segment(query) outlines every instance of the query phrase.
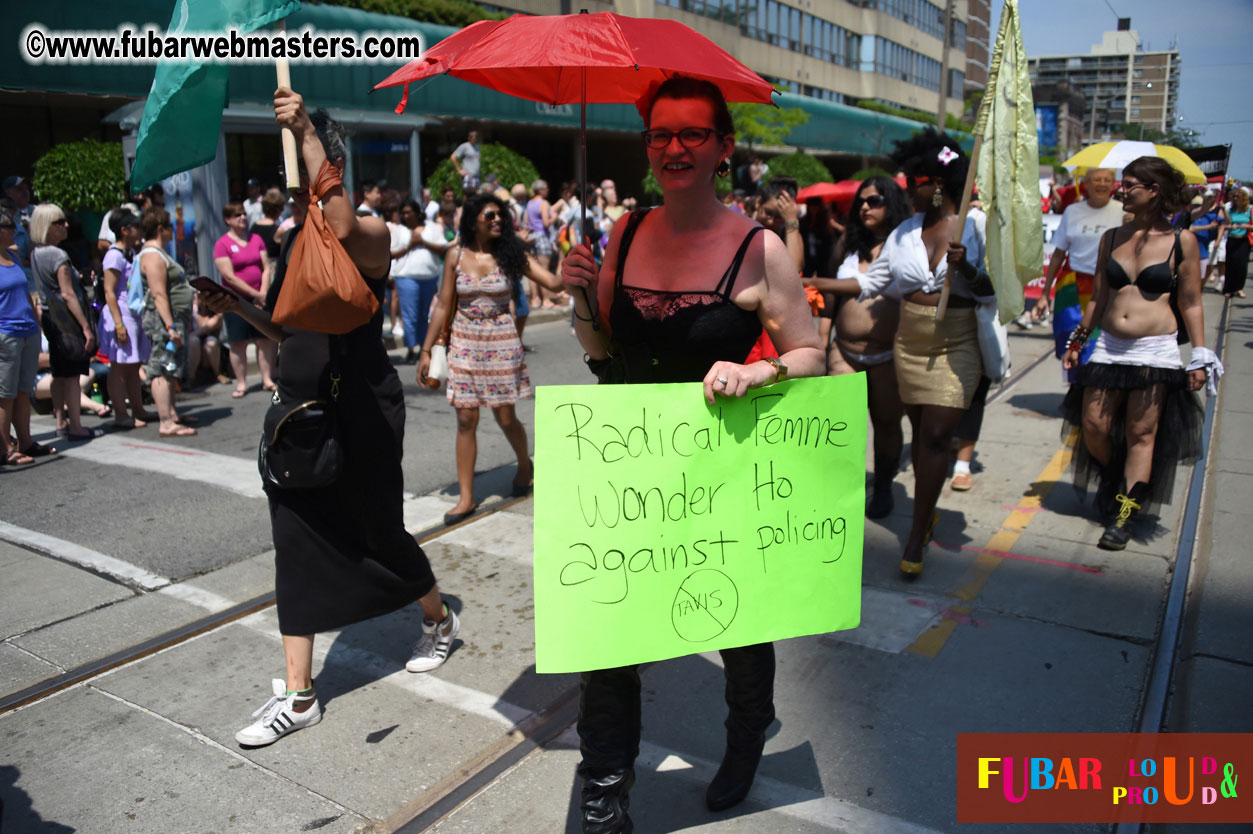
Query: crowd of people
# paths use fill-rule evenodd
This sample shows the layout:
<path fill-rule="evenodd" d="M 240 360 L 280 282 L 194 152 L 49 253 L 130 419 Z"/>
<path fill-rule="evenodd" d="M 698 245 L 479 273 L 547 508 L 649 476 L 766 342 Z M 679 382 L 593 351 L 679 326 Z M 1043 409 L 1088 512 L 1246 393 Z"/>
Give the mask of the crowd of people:
<path fill-rule="evenodd" d="M 716 181 L 731 175 L 735 125 L 716 85 L 679 76 L 661 85 L 646 108 L 642 148 L 662 193 L 661 206 L 640 209 L 607 178 L 580 204 L 577 184 L 565 182 L 554 196 L 542 178 L 507 190 L 483 171 L 475 130 L 451 155 L 463 186 L 409 200 L 367 181 L 357 205 L 341 183 L 346 153 L 342 127 L 286 87 L 275 93 L 276 121 L 297 135 L 300 185 L 290 196 L 250 179 L 246 199 L 223 207 L 228 231 L 214 244 L 215 281 L 195 285 L 168 249 L 174 226 L 156 191 L 109 212 L 100 236 L 100 295 L 95 299 L 63 248 L 67 222 L 59 206 L 10 199 L 0 207 L 0 441 L 6 466 L 23 466 L 52 450 L 30 437 L 30 404 L 39 366 L 47 365 L 58 432 L 75 441 L 100 435 L 82 424 L 83 382 L 105 358 L 114 427 L 133 430 L 155 420 L 163 438 L 195 435 L 194 417 L 178 410 L 177 393 L 205 359 L 213 382 L 226 382 L 219 353 L 226 342 L 237 398 L 248 394 L 246 346 L 254 345 L 263 388 L 272 392 L 262 456 L 302 453 L 279 430 L 305 431 L 320 444 L 296 483 L 266 475 L 276 555 L 277 607 L 287 671 L 237 741 L 262 746 L 322 719 L 311 670 L 314 635 L 418 602 L 424 624 L 406 668 L 429 673 L 448 659 L 461 619 L 442 601 L 433 568 L 402 522 L 404 391 L 384 342 L 386 319 L 423 387 L 441 385 L 456 416 L 454 454 L 459 496 L 443 520 L 454 525 L 476 513 L 474 477 L 480 409 L 489 407 L 518 461 L 511 494 L 529 495 L 535 470 L 516 403 L 532 394 L 522 335 L 531 306 L 563 307 L 591 371 L 602 385 L 698 381 L 709 403 L 793 377 L 866 373 L 874 468 L 865 515 L 878 520 L 893 513 L 908 417 L 914 496 L 898 566 L 904 580 L 920 575 L 947 479 L 958 491 L 972 487 L 970 463 L 993 373 L 980 341 L 978 309 L 996 306 L 994 283 L 985 266 L 985 216 L 960 214 L 970 161 L 956 140 L 930 129 L 898 144 L 890 159 L 906 184 L 886 175 L 866 178 L 843 218 L 818 199 L 799 206 L 797 184 L 755 157 L 736 174 L 750 187 L 717 197 Z M 1200 296 L 1209 271 L 1218 267 L 1227 297 L 1242 297 L 1248 258 L 1249 198 L 1240 188 L 1226 207 L 1209 193 L 1191 199 L 1179 174 L 1161 159 L 1144 157 L 1122 171 L 1088 170 L 1081 201 L 1065 208 L 1036 317 L 1052 316 L 1068 384 L 1064 430 L 1075 438 L 1076 485 L 1096 481 L 1097 509 L 1108 522 L 1099 546 L 1123 549 L 1144 509 L 1169 499 L 1175 469 L 1200 451 L 1200 387 L 1214 392 L 1223 367 L 1205 345 Z M 589 834 L 630 831 L 629 798 L 640 741 L 640 677 L 635 667 L 583 672 L 579 718 L 582 827 Z M 773 712 L 774 649 L 764 644 L 723 650 L 728 711 L 724 758 L 705 796 L 711 810 L 732 807 L 750 791 Z M 318 232 L 332 236 L 379 306 L 364 324 L 340 335 L 282 325 L 274 314 L 296 249 L 320 245 Z M 1178 348 L 1192 342 L 1187 366 Z M 946 286 L 947 313 L 936 316 Z M 146 411 L 145 385 L 157 412 Z"/>

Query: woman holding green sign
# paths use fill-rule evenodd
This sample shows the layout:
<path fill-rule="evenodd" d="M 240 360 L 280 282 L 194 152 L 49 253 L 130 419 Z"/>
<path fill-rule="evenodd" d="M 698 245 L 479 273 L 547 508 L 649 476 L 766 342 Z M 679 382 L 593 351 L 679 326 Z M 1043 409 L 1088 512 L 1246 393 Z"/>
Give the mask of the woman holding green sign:
<path fill-rule="evenodd" d="M 789 377 L 822 376 L 826 365 L 796 268 L 780 239 L 758 233 L 762 227 L 717 201 L 713 177 L 729 174 L 735 129 L 721 91 L 709 82 L 676 75 L 639 106 L 649 128 L 642 133 L 651 169 L 663 191 L 663 207 L 635 212 L 615 226 L 603 264 L 598 266 L 586 245 L 575 246 L 562 264 L 562 279 L 568 286 L 587 291 L 575 293 L 576 333 L 600 382 L 635 383 L 703 382 L 705 398 L 712 405 L 718 396 L 743 396 L 748 391 Z M 636 666 L 582 673 L 579 727 L 582 756 L 582 829 L 585 834 L 607 834 L 633 831 L 627 805 L 640 739 L 640 679 Z M 724 810 L 742 801 L 750 789 L 765 742 L 765 730 L 773 720 L 774 653 L 772 643 L 723 650 L 728 708 L 726 755 L 705 796 L 710 810 Z M 779 351 L 779 357 L 741 365 L 764 328 Z"/>

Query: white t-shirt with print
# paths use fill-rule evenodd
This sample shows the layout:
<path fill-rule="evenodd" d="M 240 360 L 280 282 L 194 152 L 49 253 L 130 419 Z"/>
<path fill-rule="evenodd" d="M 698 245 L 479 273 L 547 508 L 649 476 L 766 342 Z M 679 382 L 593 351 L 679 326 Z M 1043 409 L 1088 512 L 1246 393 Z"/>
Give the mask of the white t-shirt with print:
<path fill-rule="evenodd" d="M 1121 202 L 1111 199 L 1103 208 L 1095 209 L 1085 201 L 1072 204 L 1065 209 L 1060 223 L 1051 240 L 1055 248 L 1068 252 L 1070 268 L 1075 271 L 1090 274 L 1095 272 L 1101 236 L 1110 228 L 1122 226 L 1124 210 Z"/>

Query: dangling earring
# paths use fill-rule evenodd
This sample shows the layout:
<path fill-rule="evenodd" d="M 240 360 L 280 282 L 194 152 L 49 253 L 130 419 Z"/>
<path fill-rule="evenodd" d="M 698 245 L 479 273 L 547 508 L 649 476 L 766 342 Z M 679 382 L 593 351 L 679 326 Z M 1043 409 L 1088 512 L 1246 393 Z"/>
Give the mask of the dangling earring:
<path fill-rule="evenodd" d="M 731 167 L 728 159 L 723 159 L 716 168 L 716 174 L 720 177 L 724 178 L 729 175 Z"/>
<path fill-rule="evenodd" d="M 942 207 L 943 201 L 942 191 L 937 185 L 937 187 L 933 194 L 931 201 L 933 207 L 938 208 Z"/>

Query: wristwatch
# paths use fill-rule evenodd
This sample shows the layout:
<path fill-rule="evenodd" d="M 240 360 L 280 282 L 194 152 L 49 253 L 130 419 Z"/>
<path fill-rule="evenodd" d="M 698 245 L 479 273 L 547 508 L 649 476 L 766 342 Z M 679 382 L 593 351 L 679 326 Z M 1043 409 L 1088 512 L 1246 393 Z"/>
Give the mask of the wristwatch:
<path fill-rule="evenodd" d="M 777 357 L 771 356 L 763 357 L 764 361 L 773 366 L 776 372 L 775 382 L 781 382 L 786 380 L 788 372 L 787 365 Z"/>

